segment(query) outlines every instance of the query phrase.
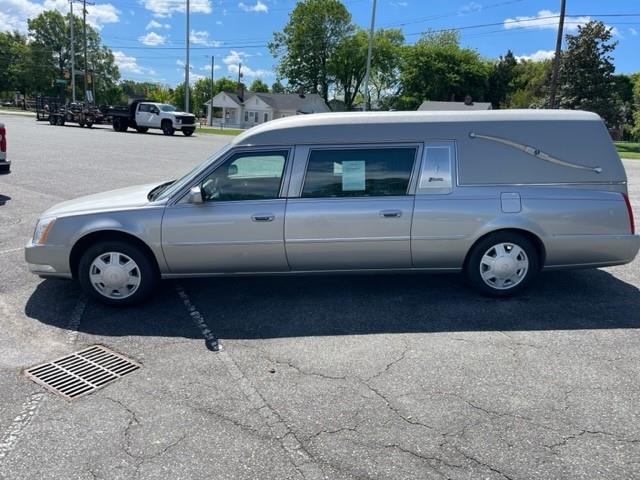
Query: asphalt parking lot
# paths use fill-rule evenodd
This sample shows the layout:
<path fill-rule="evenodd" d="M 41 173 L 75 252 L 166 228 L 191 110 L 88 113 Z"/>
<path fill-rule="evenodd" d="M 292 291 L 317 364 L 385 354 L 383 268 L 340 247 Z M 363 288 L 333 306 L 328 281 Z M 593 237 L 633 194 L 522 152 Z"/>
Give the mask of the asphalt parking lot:
<path fill-rule="evenodd" d="M 73 282 L 40 279 L 28 273 L 21 248 L 32 233 L 37 216 L 54 203 L 93 192 L 174 178 L 223 146 L 231 137 L 117 133 L 107 128 L 54 127 L 28 118 L 5 116 L 13 173 L 0 179 L 0 478 L 8 479 L 481 479 L 640 479 L 640 260 L 622 267 L 546 274 L 523 296 L 509 300 L 486 299 L 468 290 L 459 276 L 443 275 L 199 279 L 164 283 L 155 299 L 141 307 L 112 309 L 88 301 Z M 24 378 L 23 369 L 94 344 L 103 344 L 142 363 L 143 368 L 95 393 L 69 403 Z M 640 161 L 625 161 L 638 225 L 640 221 Z M 220 339 L 221 351 L 211 352 L 205 339 L 208 329 Z"/>

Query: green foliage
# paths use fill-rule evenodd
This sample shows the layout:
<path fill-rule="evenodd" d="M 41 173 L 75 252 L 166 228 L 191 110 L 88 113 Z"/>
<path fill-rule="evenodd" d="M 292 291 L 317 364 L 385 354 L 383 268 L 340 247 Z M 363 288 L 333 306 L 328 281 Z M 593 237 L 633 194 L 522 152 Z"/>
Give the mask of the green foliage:
<path fill-rule="evenodd" d="M 504 57 L 500 56 L 499 60 L 492 65 L 492 69 L 488 81 L 487 100 L 491 102 L 494 108 L 499 108 L 505 104 L 507 96 L 512 89 L 512 84 L 515 76 L 517 65 L 517 61 L 511 50 L 508 50 Z"/>
<path fill-rule="evenodd" d="M 26 92 L 31 91 L 33 87 L 35 79 L 33 73 L 33 65 L 27 40 L 27 37 L 17 32 L 0 32 L 0 92 L 9 95 L 15 91 Z"/>
<path fill-rule="evenodd" d="M 300 0 L 290 14 L 289 20 L 281 32 L 276 32 L 269 48 L 273 55 L 280 58 L 277 68 L 279 77 L 287 79 L 290 88 L 296 91 L 301 88 L 308 92 L 318 93 L 327 101 L 332 80 L 329 70 L 329 61 L 344 38 L 352 33 L 351 15 L 340 0 Z"/>
<path fill-rule="evenodd" d="M 402 86 L 401 92 L 403 99 L 403 106 L 413 109 L 417 108 L 423 100 L 447 101 L 452 99 L 460 101 L 467 95 L 471 95 L 475 100 L 480 101 L 485 99 L 488 87 L 488 80 L 491 69 L 491 65 L 480 57 L 477 51 L 467 48 L 460 47 L 457 32 L 448 31 L 439 33 L 427 33 L 413 45 L 405 45 L 403 54 L 404 60 L 400 77 Z"/>
<path fill-rule="evenodd" d="M 55 79 L 66 78 L 70 80 L 71 64 L 70 29 L 71 15 L 64 16 L 55 10 L 43 12 L 36 17 L 28 20 L 29 44 L 32 72 L 37 75 L 37 80 L 31 88 L 36 91 L 46 92 L 52 90 L 51 86 Z M 88 81 L 93 84 L 96 101 L 104 94 L 112 90 L 120 76 L 113 54 L 109 48 L 102 45 L 100 37 L 92 27 L 87 24 L 87 59 Z M 77 71 L 84 70 L 82 22 L 77 16 L 73 17 L 75 33 L 74 47 L 75 51 L 75 63 Z M 83 88 L 84 82 L 82 76 L 77 74 L 76 79 L 76 86 L 79 100 L 84 98 Z M 69 85 L 65 94 L 70 95 L 71 86 Z"/>
<path fill-rule="evenodd" d="M 632 75 L 631 78 L 633 85 L 633 106 L 634 110 L 633 117 L 633 125 L 631 129 L 631 133 L 634 139 L 640 141 L 640 72 L 639 72 Z"/>
<path fill-rule="evenodd" d="M 510 88 L 505 97 L 504 104 L 505 108 L 540 108 L 546 103 L 552 64 L 551 60 L 538 61 L 522 60 L 513 68 L 513 75 L 510 84 Z"/>
<path fill-rule="evenodd" d="M 341 40 L 336 49 L 328 60 L 328 72 L 335 81 L 337 89 L 344 97 L 345 110 L 351 110 L 365 75 L 368 43 L 368 33 L 361 28 L 352 35 L 347 36 Z"/>
<path fill-rule="evenodd" d="M 559 104 L 561 108 L 580 109 L 598 113 L 605 121 L 610 128 L 619 126 L 621 121 L 622 103 L 617 90 L 613 73 L 615 69 L 611 55 L 617 44 L 612 38 L 611 29 L 600 21 L 592 21 L 583 26 L 579 26 L 577 35 L 566 35 L 567 48 L 562 57 L 560 72 Z"/>
<path fill-rule="evenodd" d="M 274 93 L 284 93 L 287 91 L 286 90 L 283 84 L 278 80 L 272 84 L 271 91 Z"/>
<path fill-rule="evenodd" d="M 269 93 L 269 86 L 261 80 L 259 79 L 255 79 L 252 83 L 249 88 L 249 90 L 253 92 L 264 93 Z"/>

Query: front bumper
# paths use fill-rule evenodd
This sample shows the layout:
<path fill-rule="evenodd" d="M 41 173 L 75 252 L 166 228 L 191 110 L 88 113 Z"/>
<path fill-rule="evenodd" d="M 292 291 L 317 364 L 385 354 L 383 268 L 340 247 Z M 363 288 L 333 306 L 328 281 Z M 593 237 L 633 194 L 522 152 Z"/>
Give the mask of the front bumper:
<path fill-rule="evenodd" d="M 69 252 L 67 247 L 55 245 L 36 245 L 30 240 L 25 247 L 25 259 L 31 272 L 42 277 L 72 278 L 69 263 Z"/>
<path fill-rule="evenodd" d="M 0 160 L 0 172 L 4 173 L 8 173 L 10 170 L 11 162 L 7 160 Z"/>

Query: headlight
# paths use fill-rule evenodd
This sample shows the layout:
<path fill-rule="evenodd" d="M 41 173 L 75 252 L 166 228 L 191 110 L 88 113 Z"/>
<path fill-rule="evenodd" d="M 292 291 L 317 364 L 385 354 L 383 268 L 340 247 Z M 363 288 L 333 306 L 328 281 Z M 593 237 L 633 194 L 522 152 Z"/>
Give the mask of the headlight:
<path fill-rule="evenodd" d="M 41 245 L 45 243 L 48 235 L 55 222 L 56 218 L 42 218 L 44 219 L 39 219 L 34 232 L 33 241 L 34 244 Z"/>
<path fill-rule="evenodd" d="M 177 118 L 176 118 L 175 122 L 179 124 L 180 122 L 181 124 L 181 119 Z"/>

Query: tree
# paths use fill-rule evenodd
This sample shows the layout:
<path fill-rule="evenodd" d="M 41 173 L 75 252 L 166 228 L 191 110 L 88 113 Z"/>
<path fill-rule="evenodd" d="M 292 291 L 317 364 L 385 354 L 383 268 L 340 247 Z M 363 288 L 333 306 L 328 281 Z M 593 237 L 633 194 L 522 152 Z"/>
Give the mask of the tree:
<path fill-rule="evenodd" d="M 275 80 L 277 81 L 272 84 L 271 91 L 274 93 L 285 93 L 286 90 L 284 86 L 279 80 Z"/>
<path fill-rule="evenodd" d="M 259 79 L 255 79 L 252 83 L 249 88 L 249 90 L 253 92 L 264 93 L 269 93 L 269 86 L 261 80 Z"/>
<path fill-rule="evenodd" d="M 511 90 L 517 64 L 517 61 L 511 50 L 508 50 L 504 57 L 500 56 L 499 60 L 493 64 L 491 73 L 489 77 L 488 84 L 487 100 L 491 102 L 494 108 L 499 108 L 504 105 L 508 94 Z"/>
<path fill-rule="evenodd" d="M 17 91 L 24 93 L 29 93 L 34 82 L 33 65 L 31 62 L 29 46 L 26 37 L 17 32 L 0 32 L 0 92 L 7 94 Z"/>
<path fill-rule="evenodd" d="M 404 43 L 404 37 L 400 29 L 380 29 L 375 32 L 372 59 L 372 68 L 370 76 L 370 88 L 372 91 L 370 97 L 375 99 L 379 108 L 385 108 L 385 105 L 387 97 L 392 98 L 398 94 L 400 83 L 399 79 L 400 75 L 400 71 L 402 47 Z"/>
<path fill-rule="evenodd" d="M 452 99 L 461 100 L 467 95 L 471 95 L 475 100 L 481 100 L 485 98 L 490 70 L 490 64 L 482 59 L 476 50 L 465 48 L 461 48 L 459 44 L 458 33 L 453 31 L 448 31 L 437 33 L 427 32 L 413 45 L 405 45 L 403 55 L 403 65 L 401 73 L 401 98 L 399 102 L 403 108 L 414 109 L 418 107 L 423 100 L 447 101 Z"/>
<path fill-rule="evenodd" d="M 43 12 L 36 17 L 28 20 L 28 26 L 32 61 L 34 72 L 40 80 L 38 85 L 39 89 L 45 90 L 53 84 L 54 80 L 66 78 L 70 80 L 71 64 L 70 27 L 71 15 L 64 16 L 55 10 Z M 89 73 L 88 80 L 93 83 L 94 91 L 96 98 L 108 90 L 113 88 L 119 77 L 119 72 L 112 51 L 107 47 L 103 46 L 99 35 L 91 26 L 87 24 L 87 60 Z M 76 34 L 74 46 L 76 55 L 75 62 L 78 71 L 84 70 L 82 25 L 82 21 L 74 15 L 73 20 Z M 79 98 L 83 98 L 83 80 L 81 75 L 76 75 L 76 86 L 80 93 Z"/>
<path fill-rule="evenodd" d="M 329 70 L 329 61 L 343 39 L 354 31 L 350 14 L 342 2 L 338 0 L 300 0 L 290 14 L 288 22 L 281 32 L 274 33 L 274 40 L 268 45 L 274 57 L 280 57 L 277 69 L 280 78 L 286 79 L 291 90 L 303 89 L 309 92 L 318 93 L 327 101 L 332 80 Z"/>
<path fill-rule="evenodd" d="M 552 61 L 550 60 L 537 61 L 527 60 L 520 60 L 513 69 L 513 76 L 511 82 L 511 87 L 507 93 L 504 102 L 505 108 L 541 108 L 545 106 L 547 102 L 548 92 L 548 87 L 551 75 Z"/>
<path fill-rule="evenodd" d="M 633 116 L 633 125 L 631 129 L 631 133 L 634 139 L 640 141 L 640 72 L 639 72 L 632 75 L 631 77 L 633 84 L 634 113 Z"/>
<path fill-rule="evenodd" d="M 578 28 L 578 33 L 574 35 L 566 35 L 567 49 L 562 55 L 560 71 L 559 104 L 562 108 L 588 110 L 599 114 L 605 121 L 610 128 L 618 126 L 621 119 L 621 102 L 616 88 L 613 74 L 615 69 L 611 55 L 618 42 L 611 40 L 612 36 L 611 29 L 600 21 L 592 21 Z"/>
<path fill-rule="evenodd" d="M 344 96 L 344 104 L 346 110 L 351 110 L 365 76 L 368 41 L 368 33 L 360 28 L 355 34 L 345 37 L 338 45 L 335 51 L 328 61 L 328 71 L 335 80 L 337 90 Z"/>

